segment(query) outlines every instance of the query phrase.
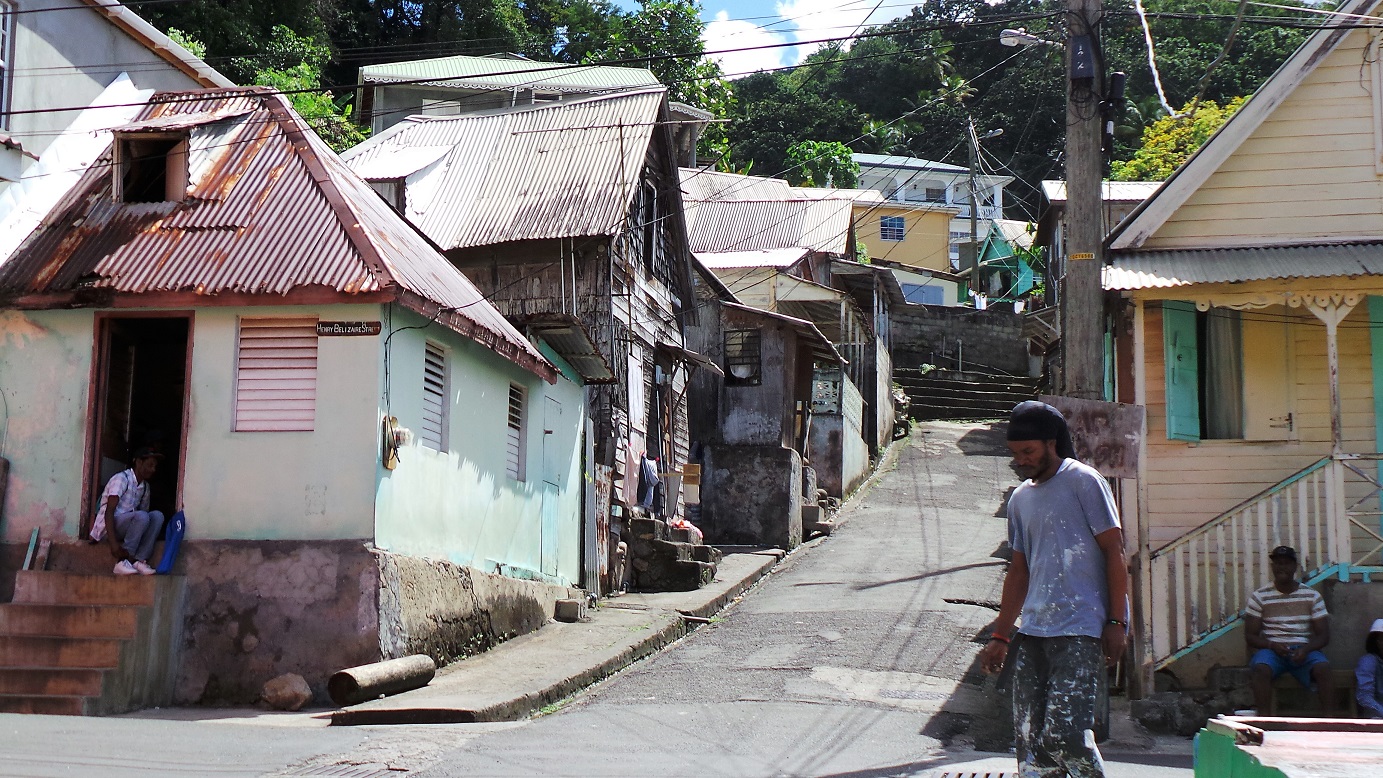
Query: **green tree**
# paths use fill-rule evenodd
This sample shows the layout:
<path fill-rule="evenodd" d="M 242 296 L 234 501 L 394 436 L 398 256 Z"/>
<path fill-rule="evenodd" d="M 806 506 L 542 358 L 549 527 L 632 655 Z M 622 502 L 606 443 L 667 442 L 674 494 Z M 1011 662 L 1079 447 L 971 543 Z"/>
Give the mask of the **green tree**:
<path fill-rule="evenodd" d="M 270 64 L 262 68 L 254 75 L 254 84 L 273 88 L 284 93 L 295 109 L 335 151 L 343 151 L 364 141 L 367 136 L 365 130 L 349 120 L 351 110 L 348 104 L 339 105 L 329 92 L 322 89 L 321 78 L 322 67 L 330 56 L 329 48 L 310 37 L 299 36 L 286 26 L 279 25 L 273 29 L 272 36 L 260 59 Z"/>
<path fill-rule="evenodd" d="M 586 63 L 618 62 L 632 66 L 644 65 L 668 90 L 670 99 L 709 111 L 716 118 L 725 117 L 733 107 L 734 95 L 718 64 L 704 56 L 703 25 L 699 3 L 685 0 L 640 0 L 639 8 L 632 13 L 615 16 L 606 44 L 594 48 L 583 58 Z M 725 159 L 728 154 L 726 130 L 719 124 L 710 124 L 702 136 L 699 151 L 708 158 Z"/>
<path fill-rule="evenodd" d="M 1248 100 L 1245 96 L 1231 99 L 1223 108 L 1212 101 L 1201 101 L 1193 107 L 1188 103 L 1182 110 L 1182 115 L 1160 118 L 1144 130 L 1142 137 L 1142 145 L 1128 161 L 1117 161 L 1112 164 L 1110 177 L 1114 180 L 1129 181 L 1163 181 L 1193 154 Z"/>
<path fill-rule="evenodd" d="M 204 59 L 207 55 L 207 49 L 204 43 L 192 37 L 179 29 L 170 27 L 167 32 L 169 38 L 195 56 L 200 59 Z"/>
<path fill-rule="evenodd" d="M 799 141 L 788 148 L 787 157 L 794 166 L 786 175 L 790 182 L 808 186 L 854 188 L 861 167 L 852 158 L 850 148 L 843 143 L 832 141 L 809 141 Z"/>

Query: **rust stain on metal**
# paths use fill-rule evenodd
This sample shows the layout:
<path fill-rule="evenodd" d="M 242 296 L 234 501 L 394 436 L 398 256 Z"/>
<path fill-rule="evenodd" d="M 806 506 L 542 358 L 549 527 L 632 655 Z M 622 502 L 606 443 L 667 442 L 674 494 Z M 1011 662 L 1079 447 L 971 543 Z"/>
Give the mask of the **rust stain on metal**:
<path fill-rule="evenodd" d="M 101 304 L 99 295 L 186 292 L 209 296 L 226 293 L 284 295 L 301 288 L 326 288 L 348 298 L 383 291 L 409 292 L 395 298 L 409 306 L 447 312 L 444 323 L 551 382 L 557 372 L 416 229 L 403 220 L 316 137 L 281 97 L 259 87 L 157 94 L 137 119 L 136 127 L 187 132 L 187 191 L 183 199 L 161 202 L 122 202 L 114 199 L 114 150 L 106 151 L 0 269 L 0 295 L 14 299 L 48 295 L 52 305 Z"/>

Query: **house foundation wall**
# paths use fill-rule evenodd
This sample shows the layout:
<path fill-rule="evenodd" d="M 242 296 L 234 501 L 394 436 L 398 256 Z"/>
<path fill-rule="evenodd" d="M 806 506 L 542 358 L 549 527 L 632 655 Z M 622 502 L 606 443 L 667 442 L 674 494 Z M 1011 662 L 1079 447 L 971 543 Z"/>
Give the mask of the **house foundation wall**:
<path fill-rule="evenodd" d="M 379 604 L 379 643 L 382 659 L 392 659 L 414 654 L 428 654 L 441 665 L 481 652 L 511 638 L 537 630 L 552 617 L 557 599 L 583 597 L 582 592 L 568 587 L 495 575 L 450 562 L 375 551 L 380 581 Z"/>
<path fill-rule="evenodd" d="M 703 471 L 701 527 L 708 543 L 776 546 L 790 551 L 802 542 L 802 503 L 803 467 L 801 457 L 795 450 L 779 446 L 711 446 L 706 449 L 705 467 Z"/>
<path fill-rule="evenodd" d="M 379 660 L 379 568 L 365 541 L 281 541 L 189 540 L 184 544 L 179 565 L 187 582 L 182 658 L 174 701 L 180 704 L 249 704 L 259 700 L 264 682 L 284 673 L 298 673 L 308 682 L 317 701 L 326 701 L 326 680 L 337 670 Z"/>

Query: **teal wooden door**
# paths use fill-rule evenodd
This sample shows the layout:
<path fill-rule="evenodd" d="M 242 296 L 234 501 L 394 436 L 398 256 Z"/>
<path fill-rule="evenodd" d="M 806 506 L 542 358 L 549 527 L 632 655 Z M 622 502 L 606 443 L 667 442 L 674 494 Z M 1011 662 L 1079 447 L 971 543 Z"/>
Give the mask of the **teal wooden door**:
<path fill-rule="evenodd" d="M 1196 310 L 1192 303 L 1177 301 L 1166 301 L 1162 308 L 1164 337 L 1165 387 L 1168 439 L 1200 440 L 1199 356 L 1198 351 Z"/>
<path fill-rule="evenodd" d="M 561 453 L 565 438 L 562 422 L 563 409 L 561 403 L 551 397 L 546 397 L 544 406 L 542 468 L 542 515 L 540 544 L 541 548 L 540 570 L 547 575 L 557 575 L 560 548 L 561 514 L 560 509 L 562 472 L 563 466 Z"/>

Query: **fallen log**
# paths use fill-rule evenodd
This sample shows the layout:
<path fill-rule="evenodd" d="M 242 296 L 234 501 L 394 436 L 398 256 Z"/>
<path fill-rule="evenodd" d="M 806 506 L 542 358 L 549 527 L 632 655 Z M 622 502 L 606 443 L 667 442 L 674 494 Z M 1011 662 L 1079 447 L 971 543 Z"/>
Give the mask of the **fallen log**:
<path fill-rule="evenodd" d="M 328 691 L 334 703 L 341 707 L 426 686 L 436 674 L 436 662 L 427 655 L 419 654 L 346 669 L 333 674 L 328 681 Z"/>

